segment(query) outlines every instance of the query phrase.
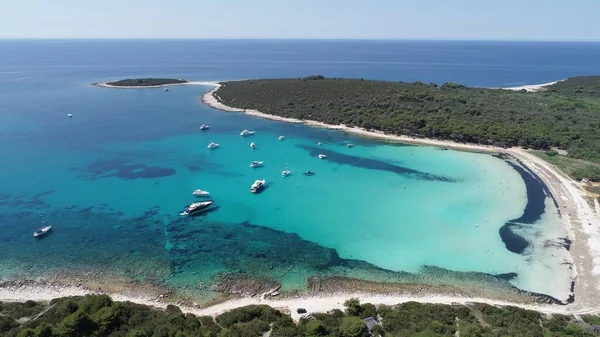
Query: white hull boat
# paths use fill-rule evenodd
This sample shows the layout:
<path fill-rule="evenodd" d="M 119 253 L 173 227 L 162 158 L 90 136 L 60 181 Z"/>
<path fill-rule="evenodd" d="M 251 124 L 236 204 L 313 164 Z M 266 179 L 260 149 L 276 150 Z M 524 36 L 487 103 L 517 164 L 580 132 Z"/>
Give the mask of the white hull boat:
<path fill-rule="evenodd" d="M 243 136 L 249 136 L 255 134 L 255 131 L 246 130 L 242 130 L 244 131 L 241 131 L 240 135 Z"/>
<path fill-rule="evenodd" d="M 202 196 L 207 196 L 211 194 L 207 191 L 201 190 L 202 189 L 198 189 L 194 191 L 193 191 L 192 195 L 195 196 L 199 197 Z"/>
<path fill-rule="evenodd" d="M 211 142 L 207 147 L 209 149 L 215 149 L 219 147 L 219 144 Z"/>
<path fill-rule="evenodd" d="M 264 180 L 256 180 L 252 185 L 250 189 L 251 194 L 252 193 L 256 193 L 263 189 L 266 183 L 266 180 L 262 179 Z"/>
<path fill-rule="evenodd" d="M 255 168 L 263 165 L 265 163 L 262 161 L 254 161 L 249 165 L 251 168 Z"/>
<path fill-rule="evenodd" d="M 283 172 L 282 170 L 282 175 L 283 177 L 287 177 L 287 176 L 291 175 L 292 171 L 288 170 L 284 170 Z"/>
<path fill-rule="evenodd" d="M 325 159 L 327 156 L 324 154 L 319 154 L 317 157 L 320 159 Z"/>
<path fill-rule="evenodd" d="M 34 232 L 33 235 L 35 237 L 40 237 L 46 234 L 51 230 L 52 226 L 46 226 L 44 227 L 43 227 Z"/>

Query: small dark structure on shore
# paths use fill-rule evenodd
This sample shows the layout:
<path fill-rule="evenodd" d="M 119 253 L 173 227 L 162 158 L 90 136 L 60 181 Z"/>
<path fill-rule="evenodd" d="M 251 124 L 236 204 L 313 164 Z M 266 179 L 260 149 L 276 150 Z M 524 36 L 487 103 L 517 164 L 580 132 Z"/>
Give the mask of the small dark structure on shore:
<path fill-rule="evenodd" d="M 368 336 L 372 336 L 372 330 L 375 326 L 379 325 L 379 323 L 375 318 L 371 317 L 368 317 L 362 320 L 364 321 L 366 327 Z"/>

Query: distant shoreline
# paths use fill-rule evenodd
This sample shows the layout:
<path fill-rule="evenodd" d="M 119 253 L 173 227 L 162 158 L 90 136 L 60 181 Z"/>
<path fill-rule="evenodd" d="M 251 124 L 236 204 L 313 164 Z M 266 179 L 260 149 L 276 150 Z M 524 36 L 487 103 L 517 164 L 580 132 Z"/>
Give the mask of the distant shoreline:
<path fill-rule="evenodd" d="M 111 82 L 97 82 L 90 84 L 93 86 L 105 88 L 120 89 L 141 89 L 160 88 L 173 86 L 190 85 L 201 85 L 210 86 L 215 85 L 216 82 L 189 81 L 182 83 L 172 83 L 156 85 L 142 86 L 118 86 L 107 84 Z"/>
<path fill-rule="evenodd" d="M 556 81 L 545 83 L 539 84 L 525 85 L 513 87 L 498 88 L 501 89 L 516 91 L 524 90 L 528 92 L 537 92 L 547 90 L 547 87 L 563 81 L 565 80 L 558 80 L 560 81 Z"/>

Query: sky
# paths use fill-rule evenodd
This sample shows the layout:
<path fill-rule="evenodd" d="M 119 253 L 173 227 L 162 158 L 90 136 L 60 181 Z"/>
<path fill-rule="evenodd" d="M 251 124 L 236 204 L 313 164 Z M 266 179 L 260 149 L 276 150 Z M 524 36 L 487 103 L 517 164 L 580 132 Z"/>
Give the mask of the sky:
<path fill-rule="evenodd" d="M 447 39 L 470 40 L 600 40 L 600 0 L 94 0 L 93 0 L 0 0 L 0 38 L 263 38 L 324 39 Z"/>

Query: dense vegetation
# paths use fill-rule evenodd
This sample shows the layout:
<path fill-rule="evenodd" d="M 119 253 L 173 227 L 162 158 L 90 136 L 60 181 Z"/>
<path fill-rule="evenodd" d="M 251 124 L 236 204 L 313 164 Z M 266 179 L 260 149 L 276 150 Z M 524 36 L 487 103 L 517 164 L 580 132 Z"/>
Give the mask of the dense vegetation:
<path fill-rule="evenodd" d="M 124 337 L 183 337 L 187 336 L 218 337 L 262 337 L 264 333 L 270 331 L 270 337 L 324 336 L 337 337 L 359 337 L 368 336 L 364 318 L 372 317 L 380 321 L 370 329 L 373 336 L 444 336 L 453 337 L 458 330 L 461 337 L 480 336 L 565 336 L 579 337 L 594 336 L 595 327 L 600 323 L 600 316 L 583 316 L 581 322 L 570 316 L 555 315 L 548 317 L 537 312 L 511 307 L 500 308 L 476 303 L 468 306 L 458 305 L 423 304 L 410 302 L 392 307 L 362 304 L 356 299 L 345 301 L 346 311 L 333 310 L 328 313 L 314 313 L 296 323 L 287 315 L 265 305 L 253 305 L 236 309 L 213 318 L 206 316 L 198 317 L 192 314 L 183 314 L 179 308 L 171 305 L 165 311 L 126 302 L 114 302 L 106 295 L 91 295 L 83 297 L 60 298 L 44 305 L 30 301 L 23 303 L 0 303 L 0 335 L 12 337 L 89 337 L 99 336 Z"/>
<path fill-rule="evenodd" d="M 310 119 L 332 124 L 341 124 L 379 130 L 389 133 L 483 144 L 494 144 L 507 147 L 518 146 L 536 149 L 549 150 L 554 147 L 567 150 L 569 157 L 600 163 L 600 77 L 579 77 L 560 82 L 541 92 L 514 91 L 498 89 L 473 88 L 451 83 L 439 86 L 435 84 L 371 81 L 355 79 L 327 79 L 321 76 L 312 76 L 302 79 L 275 79 L 236 81 L 226 83 L 214 94 L 227 105 L 241 108 L 256 109 L 268 114 L 301 119 Z M 600 174 L 587 167 L 582 173 L 594 174 L 600 180 Z"/>
<path fill-rule="evenodd" d="M 189 81 L 179 79 L 161 78 L 141 78 L 139 79 L 125 79 L 117 81 L 111 82 L 107 82 L 107 85 L 128 87 L 129 86 L 154 86 L 170 84 L 177 84 L 186 83 Z"/>

